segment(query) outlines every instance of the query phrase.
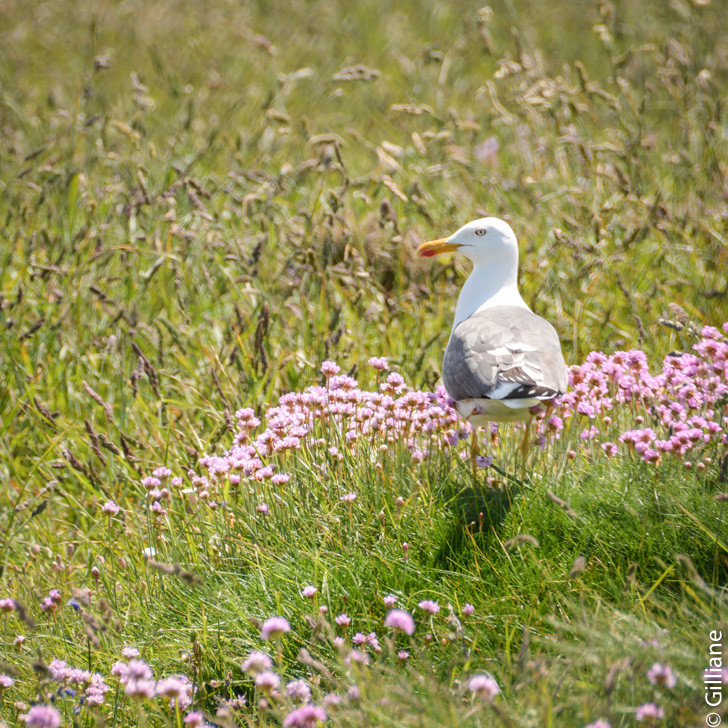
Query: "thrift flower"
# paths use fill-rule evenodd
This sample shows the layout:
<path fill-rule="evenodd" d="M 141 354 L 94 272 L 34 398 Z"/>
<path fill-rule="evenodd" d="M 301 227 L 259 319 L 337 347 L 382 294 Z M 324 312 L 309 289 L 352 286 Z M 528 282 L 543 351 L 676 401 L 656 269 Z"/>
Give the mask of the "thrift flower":
<path fill-rule="evenodd" d="M 301 702 L 308 702 L 311 698 L 311 689 L 306 681 L 299 679 L 300 680 L 291 681 L 287 684 L 286 689 L 288 695 L 294 700 Z"/>
<path fill-rule="evenodd" d="M 386 357 L 372 357 L 368 360 L 368 364 L 378 371 L 384 371 L 388 369 L 388 362 Z"/>
<path fill-rule="evenodd" d="M 649 670 L 647 674 L 649 682 L 653 685 L 661 685 L 671 689 L 675 687 L 677 683 L 677 679 L 675 674 L 669 665 L 665 665 L 655 662 Z"/>
<path fill-rule="evenodd" d="M 273 665 L 271 658 L 265 653 L 258 651 L 252 651 L 247 658 L 242 664 L 242 670 L 246 673 L 252 675 L 271 669 Z"/>
<path fill-rule="evenodd" d="M 263 625 L 260 635 L 262 639 L 267 640 L 277 638 L 290 631 L 290 624 L 284 617 L 275 616 L 266 620 Z"/>
<path fill-rule="evenodd" d="M 278 688 L 280 684 L 280 677 L 275 672 L 268 670 L 256 674 L 255 683 L 256 687 L 266 694 Z"/>
<path fill-rule="evenodd" d="M 431 615 L 438 613 L 440 609 L 438 603 L 432 600 L 424 600 L 418 603 L 418 605 L 422 610 Z"/>
<path fill-rule="evenodd" d="M 487 674 L 478 674 L 471 677 L 468 682 L 468 688 L 472 693 L 478 697 L 489 701 L 493 699 L 496 695 L 500 693 L 500 689 L 495 679 L 491 676 Z"/>
<path fill-rule="evenodd" d="M 411 636 L 415 630 L 415 624 L 411 615 L 404 610 L 396 609 L 392 609 L 387 615 L 385 619 L 384 625 L 397 631 L 401 631 Z"/>
<path fill-rule="evenodd" d="M 194 711 L 187 714 L 184 719 L 184 723 L 190 728 L 201 728 L 204 724 L 204 717 L 202 713 L 198 711 Z"/>
<path fill-rule="evenodd" d="M 322 363 L 321 368 L 321 372 L 324 376 L 328 378 L 337 374 L 340 372 L 340 368 L 335 362 L 327 360 Z"/>
<path fill-rule="evenodd" d="M 20 716 L 20 719 L 24 721 L 28 727 L 39 728 L 58 728 L 61 724 L 61 716 L 58 710 L 51 706 L 34 706 L 29 709 L 28 713 Z"/>
<path fill-rule="evenodd" d="M 6 613 L 14 611 L 16 607 L 15 600 L 8 598 L 0 599 L 0 612 L 4 612 Z"/>
<path fill-rule="evenodd" d="M 327 714 L 322 708 L 309 704 L 307 704 L 290 712 L 285 718 L 283 722 L 284 728 L 314 728 L 319 723 L 324 723 L 327 719 Z"/>
<path fill-rule="evenodd" d="M 663 709 L 654 703 L 647 703 L 639 706 L 635 713 L 635 719 L 638 721 L 647 721 L 654 722 L 663 719 L 665 714 Z"/>

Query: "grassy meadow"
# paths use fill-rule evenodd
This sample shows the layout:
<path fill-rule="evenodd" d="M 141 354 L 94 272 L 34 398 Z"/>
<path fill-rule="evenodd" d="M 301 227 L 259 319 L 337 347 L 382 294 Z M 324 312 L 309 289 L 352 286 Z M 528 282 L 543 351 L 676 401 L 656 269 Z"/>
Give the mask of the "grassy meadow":
<path fill-rule="evenodd" d="M 721 0 L 547 2 L 543 0 L 347 2 L 144 2 L 0 0 L 0 726 L 390 726 L 571 727 L 716 726 L 728 715 L 728 704 L 706 706 L 704 681 L 714 629 L 727 635 L 728 343 L 728 8 Z M 533 437 L 524 474 L 515 454 L 522 435 L 515 425 L 484 433 L 493 463 L 472 474 L 467 451 L 469 434 L 437 387 L 457 296 L 470 264 L 460 258 L 417 259 L 416 247 L 484 214 L 508 219 L 520 240 L 522 295 L 559 332 L 575 388 Z M 275 616 L 284 618 L 290 631 L 268 635 Z"/>

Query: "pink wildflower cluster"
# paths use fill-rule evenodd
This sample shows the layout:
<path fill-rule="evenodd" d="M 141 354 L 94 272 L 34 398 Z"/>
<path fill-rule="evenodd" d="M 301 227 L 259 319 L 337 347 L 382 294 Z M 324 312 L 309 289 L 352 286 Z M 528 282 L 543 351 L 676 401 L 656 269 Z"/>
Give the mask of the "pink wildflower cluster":
<path fill-rule="evenodd" d="M 284 719 L 283 724 L 284 728 L 313 728 L 319 723 L 324 723 L 327 719 L 327 714 L 322 708 L 310 704 L 306 704 L 290 712 Z"/>
<path fill-rule="evenodd" d="M 151 699 L 155 694 L 155 684 L 151 667 L 144 661 L 140 659 L 130 659 L 128 662 L 118 661 L 111 667 L 111 674 L 116 676 L 124 687 L 126 694 L 132 698 L 137 700 L 146 699 Z"/>
<path fill-rule="evenodd" d="M 193 684 L 186 675 L 176 675 L 161 679 L 155 682 L 151 668 L 144 660 L 136 659 L 139 651 L 134 648 L 125 648 L 123 652 L 126 656 L 133 656 L 128 662 L 118 661 L 111 667 L 111 673 L 116 676 L 124 687 L 125 692 L 132 698 L 139 700 L 161 697 L 169 699 L 169 708 L 183 710 L 189 707 L 192 702 Z"/>
<path fill-rule="evenodd" d="M 586 418 L 581 441 L 599 443 L 608 458 L 619 453 L 619 444 L 608 439 L 609 435 L 650 463 L 657 465 L 668 455 L 677 457 L 689 468 L 700 458 L 697 467 L 702 468 L 711 461 L 705 459 L 710 443 L 725 443 L 728 420 L 725 411 L 725 400 L 728 393 L 728 341 L 716 328 L 705 326 L 702 331 L 702 339 L 694 345 L 692 353 L 672 354 L 665 358 L 661 371 L 654 375 L 650 374 L 644 351 L 618 351 L 611 355 L 593 351 L 582 365 L 572 367 L 570 371 L 570 390 L 562 396 L 555 415 L 541 424 L 544 435 L 554 434 L 558 438 L 566 420 L 580 415 Z M 618 434 L 606 431 L 613 423 L 618 429 Z"/>
<path fill-rule="evenodd" d="M 90 706 L 99 706 L 104 704 L 106 693 L 111 689 L 105 681 L 102 675 L 78 668 L 72 667 L 62 660 L 53 659 L 48 667 L 49 673 L 52 680 L 61 684 L 66 688 L 75 691 L 83 691 L 85 702 Z"/>
<path fill-rule="evenodd" d="M 192 507 L 203 503 L 213 510 L 223 506 L 223 483 L 234 487 L 245 481 L 283 486 L 291 476 L 281 470 L 290 462 L 290 455 L 303 448 L 320 454 L 322 469 L 363 447 L 386 453 L 393 443 L 403 443 L 413 463 L 420 463 L 435 452 L 457 446 L 470 435 L 470 425 L 458 416 L 442 386 L 431 394 L 408 387 L 400 374 L 390 371 L 374 391 L 363 390 L 351 376 L 344 375 L 333 361 L 323 363 L 324 384 L 285 394 L 265 415 L 265 423 L 249 407 L 236 411 L 237 431 L 230 451 L 222 455 L 205 455 L 200 461 L 207 474 L 188 473 L 187 485 L 167 468 L 159 468 L 143 481 L 152 513 L 161 519 L 176 490 Z M 703 468 L 710 463 L 710 447 L 727 441 L 728 418 L 724 404 L 728 393 L 728 341 L 715 327 L 704 327 L 701 338 L 690 353 L 668 355 L 657 375 L 650 373 L 645 353 L 638 350 L 618 351 L 610 355 L 592 351 L 584 363 L 570 368 L 570 387 L 550 413 L 537 415 L 540 443 L 560 438 L 569 421 L 581 430 L 581 447 L 596 447 L 610 458 L 630 449 L 647 462 L 657 465 L 669 455 L 681 459 L 687 467 Z M 340 501 L 351 505 L 357 496 L 355 492 L 340 492 Z M 378 372 L 385 372 L 386 362 L 374 357 L 369 363 Z M 267 503 L 260 504 L 257 510 L 263 517 L 271 514 Z M 488 468 L 493 458 L 480 456 L 477 465 Z"/>
<path fill-rule="evenodd" d="M 47 596 L 42 599 L 40 607 L 43 611 L 52 612 L 57 608 L 62 598 L 60 590 L 56 589 L 52 589 Z"/>
<path fill-rule="evenodd" d="M 377 391 L 363 391 L 354 378 L 339 373 L 339 367 L 332 362 L 325 362 L 322 370 L 327 379 L 326 386 L 311 386 L 303 391 L 285 394 L 266 416 L 266 428 L 258 432 L 261 422 L 251 409 L 241 409 L 236 413 L 238 429 L 232 449 L 224 456 L 205 456 L 200 462 L 208 471 L 207 477 L 190 476 L 200 499 L 208 499 L 219 478 L 227 477 L 232 484 L 239 484 L 241 480 L 268 481 L 281 486 L 290 476 L 277 470 L 286 453 L 319 444 L 316 425 L 325 425 L 334 433 L 339 446 L 329 448 L 329 455 L 339 458 L 343 446 L 354 450 L 358 441 L 363 440 L 369 444 L 379 436 L 381 444 L 403 438 L 416 463 L 425 458 L 438 434 L 449 430 L 456 443 L 468 434 L 458 424 L 457 415 L 450 405 L 443 387 L 433 394 L 411 390 L 399 373 L 390 373 Z M 381 371 L 385 363 L 374 358 L 372 366 Z M 357 494 L 350 493 L 342 495 L 342 500 L 353 501 Z"/>
<path fill-rule="evenodd" d="M 20 716 L 20 719 L 30 728 L 58 728 L 61 724 L 61 716 L 58 710 L 51 706 L 40 705 L 31 707 L 26 714 Z"/>

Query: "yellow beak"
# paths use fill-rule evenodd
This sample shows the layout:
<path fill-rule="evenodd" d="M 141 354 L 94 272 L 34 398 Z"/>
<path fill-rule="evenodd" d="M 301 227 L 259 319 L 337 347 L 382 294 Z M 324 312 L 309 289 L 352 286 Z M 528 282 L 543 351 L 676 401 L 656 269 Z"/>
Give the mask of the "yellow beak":
<path fill-rule="evenodd" d="M 420 257 L 431 257 L 443 253 L 455 251 L 461 247 L 460 244 L 448 242 L 448 238 L 443 238 L 423 243 L 420 245 L 417 252 Z"/>

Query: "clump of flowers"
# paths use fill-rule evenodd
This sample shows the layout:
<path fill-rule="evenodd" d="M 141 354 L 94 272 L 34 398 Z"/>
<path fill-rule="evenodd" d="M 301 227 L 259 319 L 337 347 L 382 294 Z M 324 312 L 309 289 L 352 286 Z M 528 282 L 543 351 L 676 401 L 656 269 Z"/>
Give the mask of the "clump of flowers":
<path fill-rule="evenodd" d="M 663 708 L 654 703 L 647 703 L 639 706 L 635 712 L 635 718 L 637 721 L 651 723 L 661 720 L 666 716 Z"/>
<path fill-rule="evenodd" d="M 324 723 L 327 719 L 327 714 L 322 708 L 310 704 L 306 704 L 290 712 L 284 719 L 283 724 L 284 728 L 314 728 L 319 722 Z"/>
<path fill-rule="evenodd" d="M 496 680 L 491 676 L 487 674 L 478 674 L 473 676 L 469 679 L 467 684 L 468 688 L 472 694 L 479 698 L 491 701 L 496 695 L 500 693 L 500 689 Z"/>
<path fill-rule="evenodd" d="M 402 442 L 413 464 L 423 463 L 435 453 L 459 447 L 471 434 L 471 426 L 459 417 L 443 386 L 430 393 L 411 389 L 398 372 L 390 372 L 375 390 L 362 389 L 356 379 L 342 373 L 336 362 L 326 361 L 321 368 L 326 386 L 313 385 L 301 391 L 284 394 L 267 412 L 263 423 L 249 407 L 236 411 L 237 429 L 231 449 L 223 455 L 206 455 L 199 460 L 206 474 L 187 473 L 189 487 L 181 488 L 184 479 L 172 476 L 169 468 L 160 468 L 143 480 L 152 514 L 159 520 L 165 517 L 167 503 L 173 498 L 185 498 L 189 507 L 204 505 L 214 510 L 224 505 L 223 487 L 262 483 L 285 489 L 291 477 L 285 470 L 291 455 L 302 448 L 319 456 L 322 469 L 342 460 L 347 449 L 354 456 L 362 446 L 386 453 L 392 442 Z M 718 329 L 706 326 L 690 352 L 667 355 L 659 372 L 652 374 L 643 351 L 591 352 L 583 364 L 570 367 L 570 388 L 548 413 L 536 413 L 537 437 L 542 447 L 563 437 L 566 428 L 575 429 L 578 436 L 569 457 L 576 457 L 579 449 L 614 458 L 631 453 L 655 467 L 669 457 L 682 461 L 686 468 L 704 469 L 711 461 L 712 449 L 727 442 L 728 416 L 724 413 L 728 391 L 728 340 Z M 375 357 L 368 363 L 380 373 L 388 369 L 386 360 Z M 478 467 L 489 468 L 493 463 L 492 456 L 481 455 L 476 460 Z M 352 491 L 338 497 L 351 506 L 357 495 Z M 256 511 L 269 516 L 269 508 L 263 501 Z M 44 609 L 53 609 L 55 602 L 46 598 Z M 491 437 L 498 436 L 498 426 L 492 426 Z"/>
<path fill-rule="evenodd" d="M 273 665 L 272 659 L 266 654 L 259 651 L 253 650 L 242 664 L 242 670 L 248 674 L 253 675 L 266 670 L 270 670 Z"/>
<path fill-rule="evenodd" d="M 430 600 L 423 600 L 418 603 L 418 605 L 424 612 L 428 614 L 433 615 L 438 613 L 440 609 L 439 605 L 436 601 Z"/>
<path fill-rule="evenodd" d="M 592 351 L 583 364 L 571 367 L 569 377 L 570 389 L 561 398 L 554 416 L 541 422 L 541 432 L 558 438 L 567 420 L 582 416 L 586 423 L 580 440 L 586 445 L 591 441 L 599 444 L 606 457 L 613 457 L 620 453 L 619 444 L 650 464 L 658 465 L 667 457 L 679 458 L 689 469 L 697 461 L 704 467 L 711 445 L 727 442 L 725 431 L 728 420 L 724 410 L 728 393 L 728 341 L 715 327 L 704 326 L 701 339 L 692 348 L 691 352 L 668 355 L 663 362 L 661 371 L 653 375 L 649 370 L 646 355 L 640 350 L 618 351 L 610 355 Z M 616 437 L 612 435 L 615 427 L 622 429 Z"/>
<path fill-rule="evenodd" d="M 384 622 L 385 626 L 404 633 L 411 636 L 415 630 L 415 625 L 414 620 L 408 612 L 398 609 L 392 609 L 387 615 Z"/>
<path fill-rule="evenodd" d="M 275 639 L 290 631 L 290 624 L 286 618 L 275 616 L 266 620 L 262 626 L 260 635 L 262 639 L 266 640 Z"/>
<path fill-rule="evenodd" d="M 649 682 L 653 685 L 660 685 L 671 689 L 675 687 L 677 683 L 677 677 L 670 666 L 655 662 L 648 671 L 647 675 Z"/>
<path fill-rule="evenodd" d="M 61 716 L 58 710 L 51 706 L 42 705 L 44 706 L 33 706 L 24 714 L 19 717 L 30 728 L 58 728 L 61 724 Z"/>

